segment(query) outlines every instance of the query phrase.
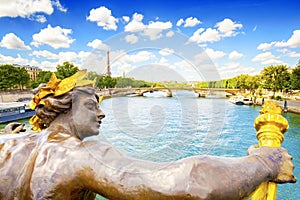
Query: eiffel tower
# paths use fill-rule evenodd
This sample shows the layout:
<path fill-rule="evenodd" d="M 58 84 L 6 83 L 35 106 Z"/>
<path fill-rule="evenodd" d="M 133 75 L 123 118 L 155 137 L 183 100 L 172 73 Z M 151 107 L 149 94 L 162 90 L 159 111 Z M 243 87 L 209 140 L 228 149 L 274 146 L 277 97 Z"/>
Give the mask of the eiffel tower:
<path fill-rule="evenodd" d="M 106 73 L 105 75 L 107 76 L 111 76 L 110 62 L 109 57 L 109 51 L 107 51 L 107 60 Z"/>

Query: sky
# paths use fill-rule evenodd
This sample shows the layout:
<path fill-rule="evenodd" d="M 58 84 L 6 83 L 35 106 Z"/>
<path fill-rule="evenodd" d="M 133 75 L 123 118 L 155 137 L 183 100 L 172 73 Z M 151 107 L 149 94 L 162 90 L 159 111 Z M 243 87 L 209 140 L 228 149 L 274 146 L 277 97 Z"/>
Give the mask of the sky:
<path fill-rule="evenodd" d="M 282 64 L 292 68 L 296 66 L 300 57 L 300 0 L 235 0 L 231 1 L 221 0 L 191 0 L 187 1 L 155 0 L 148 1 L 142 0 L 19 0 L 0 0 L 0 64 L 15 64 L 36 66 L 44 70 L 56 71 L 56 66 L 68 61 L 82 69 L 104 73 L 107 65 L 107 53 L 109 49 L 111 73 L 113 77 L 125 75 L 150 81 L 168 80 L 191 81 L 198 81 L 229 78 L 242 74 L 258 75 L 264 67 Z"/>

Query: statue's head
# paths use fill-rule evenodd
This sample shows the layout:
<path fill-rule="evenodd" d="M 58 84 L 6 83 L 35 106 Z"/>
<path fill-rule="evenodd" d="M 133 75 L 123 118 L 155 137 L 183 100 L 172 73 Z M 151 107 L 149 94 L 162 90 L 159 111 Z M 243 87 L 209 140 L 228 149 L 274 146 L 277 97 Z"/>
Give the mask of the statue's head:
<path fill-rule="evenodd" d="M 100 123 L 101 125 L 101 120 L 105 117 L 104 113 L 100 110 L 98 105 L 99 99 L 99 98 L 95 93 L 95 89 L 91 87 L 85 87 L 77 87 L 73 89 L 72 94 L 72 117 L 73 125 L 75 132 L 76 135 L 81 139 L 82 139 L 89 136 L 96 135 L 99 133 Z"/>
<path fill-rule="evenodd" d="M 80 71 L 68 78 L 61 80 L 56 78 L 54 73 L 46 86 L 39 88 L 30 105 L 30 107 L 36 111 L 36 115 L 30 119 L 30 123 L 33 124 L 33 130 L 37 130 L 40 131 L 56 123 L 71 128 L 74 133 L 78 138 L 82 139 L 86 137 L 98 134 L 101 120 L 105 116 L 98 106 L 99 98 L 95 93 L 94 82 L 88 80 L 84 80 L 84 78 L 86 71 Z"/>

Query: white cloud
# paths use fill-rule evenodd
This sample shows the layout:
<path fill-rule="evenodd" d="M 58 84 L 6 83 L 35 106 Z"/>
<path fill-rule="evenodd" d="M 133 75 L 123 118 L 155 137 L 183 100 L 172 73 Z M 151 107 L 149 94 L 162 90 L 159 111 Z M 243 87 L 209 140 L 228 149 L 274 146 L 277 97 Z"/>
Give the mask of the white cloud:
<path fill-rule="evenodd" d="M 143 30 L 146 26 L 147 25 L 143 24 L 142 19 L 143 21 L 143 15 L 138 13 L 134 13 L 132 19 L 124 28 L 125 32 L 134 32 Z"/>
<path fill-rule="evenodd" d="M 287 53 L 289 50 L 286 48 L 282 48 L 284 49 L 278 49 L 275 51 L 282 53 Z"/>
<path fill-rule="evenodd" d="M 286 64 L 282 62 L 284 61 L 277 60 L 275 56 L 270 52 L 264 52 L 266 53 L 262 53 L 255 56 L 252 60 L 254 62 L 260 62 L 260 63 L 265 65 L 280 64 Z"/>
<path fill-rule="evenodd" d="M 38 47 L 41 45 L 46 44 L 54 48 L 54 49 L 63 48 L 69 48 L 72 43 L 73 43 L 75 39 L 70 38 L 68 35 L 72 33 L 72 30 L 70 29 L 66 29 L 62 28 L 59 26 L 53 27 L 50 25 L 48 25 L 47 28 L 42 29 L 39 33 L 37 33 L 32 36 L 33 40 L 31 43 L 32 46 Z"/>
<path fill-rule="evenodd" d="M 220 40 L 221 38 L 217 30 L 209 28 L 205 30 L 204 28 L 199 28 L 199 29 L 195 31 L 191 37 L 190 36 L 189 41 L 200 43 L 209 42 L 215 42 Z"/>
<path fill-rule="evenodd" d="M 59 0 L 54 1 L 48 0 L 22 0 L 24 1 L 16 0 L 1 0 L 0 3 L 0 18 L 3 17 L 19 17 L 26 18 L 30 20 L 34 20 L 39 22 L 44 23 L 46 20 L 45 16 L 41 15 L 41 13 L 46 13 L 44 14 L 50 15 L 52 14 L 54 10 L 53 6 L 57 7 L 57 9 L 63 12 L 67 12 L 67 9 L 63 8 L 60 3 Z M 35 14 L 40 13 L 40 16 Z"/>
<path fill-rule="evenodd" d="M 156 57 L 152 52 L 148 51 L 139 51 L 135 53 L 129 54 L 123 51 L 112 51 L 111 53 L 110 51 L 111 63 L 111 68 L 115 70 L 117 74 L 115 75 L 120 75 L 124 72 L 128 72 L 132 70 L 136 67 L 140 65 L 142 65 L 150 61 L 151 60 L 156 60 Z"/>
<path fill-rule="evenodd" d="M 155 63 L 156 59 L 156 57 L 152 52 L 148 51 L 140 51 L 129 54 L 123 51 L 111 51 L 110 54 L 111 66 L 114 76 L 118 76 L 123 74 L 123 72 L 129 72 L 131 71 L 138 66 L 145 65 L 143 64 L 147 64 L 150 62 Z M 99 66 L 105 66 L 106 62 L 106 58 L 104 57 L 101 61 L 102 64 Z"/>
<path fill-rule="evenodd" d="M 275 65 L 280 64 L 285 65 L 287 64 L 283 62 L 283 61 L 275 59 L 272 59 L 268 60 L 261 62 L 262 64 L 267 65 Z"/>
<path fill-rule="evenodd" d="M 0 17 L 19 17 L 26 18 L 38 12 L 39 13 L 45 13 L 49 15 L 53 13 L 53 8 L 50 0 L 25 0 L 27 1 L 11 0 L 7 1 L 5 0 L 1 0 L 0 3 Z"/>
<path fill-rule="evenodd" d="M 237 35 L 239 33 L 235 31 L 243 27 L 242 24 L 239 24 L 234 22 L 230 19 L 227 18 L 222 21 L 217 23 L 215 26 L 217 29 L 208 28 L 205 30 L 204 28 L 200 28 L 194 32 L 192 36 L 189 39 L 190 42 L 204 43 L 207 42 L 216 42 L 220 40 L 225 37 L 232 37 Z"/>
<path fill-rule="evenodd" d="M 30 63 L 29 60 L 28 60 L 24 58 L 21 58 L 23 57 L 19 54 L 18 53 L 17 57 L 6 56 L 1 54 L 0 55 L 0 63 L 5 64 L 9 63 L 16 64 L 25 65 L 23 64 L 28 64 Z"/>
<path fill-rule="evenodd" d="M 78 56 L 76 52 L 59 52 L 58 56 L 59 58 L 58 63 L 62 63 L 66 61 L 73 63 L 75 65 L 79 65 L 78 58 Z"/>
<path fill-rule="evenodd" d="M 162 37 L 162 31 L 165 30 L 170 29 L 172 27 L 172 23 L 170 21 L 166 22 L 162 22 L 158 21 L 154 22 L 150 21 L 150 22 L 146 29 L 144 29 L 143 34 L 150 37 L 150 40 L 155 40 Z"/>
<path fill-rule="evenodd" d="M 191 68 L 191 63 L 189 63 L 185 60 L 181 60 L 179 61 L 174 63 L 173 65 L 180 68 L 184 69 L 188 69 Z"/>
<path fill-rule="evenodd" d="M 197 25 L 203 23 L 195 17 L 188 17 L 190 18 L 186 18 L 184 21 L 182 18 L 177 21 L 176 25 L 179 26 L 183 25 L 185 27 L 193 27 Z"/>
<path fill-rule="evenodd" d="M 169 31 L 166 33 L 166 37 L 171 37 L 175 34 L 174 33 L 173 31 Z"/>
<path fill-rule="evenodd" d="M 149 40 L 155 40 L 161 38 L 163 36 L 162 31 L 162 29 L 149 29 L 147 28 L 143 30 L 143 35 L 147 36 L 151 39 Z"/>
<path fill-rule="evenodd" d="M 259 50 L 263 50 L 264 51 L 272 49 L 271 48 L 275 43 L 276 42 L 273 42 L 269 43 L 264 43 L 258 44 L 260 45 L 256 48 Z"/>
<path fill-rule="evenodd" d="M 263 43 L 258 46 L 257 49 L 262 50 L 267 50 L 271 49 L 272 46 L 279 47 L 286 47 L 295 48 L 300 47 L 300 30 L 294 30 L 292 35 L 286 42 L 284 41 L 276 41 L 269 43 Z"/>
<path fill-rule="evenodd" d="M 23 40 L 22 40 L 17 36 L 13 33 L 9 33 L 4 36 L 3 37 L 1 43 L 0 41 L 0 46 L 3 47 L 7 48 L 8 49 L 15 49 L 26 50 L 30 50 L 31 48 L 29 46 L 25 45 Z"/>
<path fill-rule="evenodd" d="M 149 36 L 151 40 L 154 40 L 162 37 L 162 31 L 165 30 L 172 28 L 172 24 L 170 21 L 164 22 L 158 21 L 152 22 L 154 21 L 150 21 L 148 25 L 144 24 L 142 21 L 144 16 L 143 15 L 138 13 L 134 13 L 131 21 L 124 27 L 124 31 L 127 32 L 135 32 L 142 31 L 144 35 Z"/>
<path fill-rule="evenodd" d="M 203 51 L 199 53 L 194 56 L 194 63 L 196 64 L 198 64 L 202 63 L 202 64 L 206 61 L 214 60 L 224 57 L 226 54 L 222 51 L 217 51 L 210 48 L 208 48 Z"/>
<path fill-rule="evenodd" d="M 257 62 L 264 62 L 264 61 L 273 59 L 276 57 L 270 52 L 264 52 L 266 53 L 262 53 L 255 56 L 252 60 L 252 61 Z"/>
<path fill-rule="evenodd" d="M 193 27 L 197 25 L 203 23 L 195 17 L 190 17 L 186 19 L 185 22 L 184 27 Z"/>
<path fill-rule="evenodd" d="M 112 14 L 111 10 L 103 6 L 100 7 L 95 9 L 90 10 L 89 16 L 86 19 L 92 22 L 97 22 L 97 25 L 101 27 L 103 27 L 104 30 L 115 30 L 117 29 L 117 25 L 116 24 L 118 21 Z"/>
<path fill-rule="evenodd" d="M 92 49 L 104 50 L 108 50 L 109 48 L 109 46 L 108 46 L 101 41 L 102 40 L 96 39 L 94 40 L 93 41 L 88 43 L 87 46 L 94 48 Z"/>
<path fill-rule="evenodd" d="M 124 16 L 122 17 L 125 22 L 128 23 L 130 21 L 130 17 L 128 16 Z"/>
<path fill-rule="evenodd" d="M 60 0 L 58 0 L 50 2 L 52 3 L 52 5 L 56 6 L 58 10 L 60 10 L 62 12 L 67 12 L 67 9 L 62 6 L 59 1 Z"/>
<path fill-rule="evenodd" d="M 156 63 L 162 65 L 166 65 L 170 66 L 169 63 L 169 62 L 165 57 L 161 57 L 158 63 Z"/>
<path fill-rule="evenodd" d="M 147 27 L 147 28 L 152 29 L 160 29 L 164 30 L 172 28 L 172 23 L 170 21 L 166 22 L 155 21 L 157 22 L 150 21 L 148 26 Z"/>
<path fill-rule="evenodd" d="M 272 42 L 275 47 L 288 47 L 288 43 L 283 41 L 278 41 L 276 42 Z"/>
<path fill-rule="evenodd" d="M 287 41 L 287 45 L 292 48 L 296 48 L 300 46 L 300 30 L 296 30 L 292 32 L 294 33 L 293 34 L 289 40 Z"/>
<path fill-rule="evenodd" d="M 31 55 L 38 57 L 38 58 L 43 57 L 43 58 L 55 60 L 59 58 L 59 57 L 58 55 L 46 50 L 42 50 L 38 51 L 33 51 Z"/>
<path fill-rule="evenodd" d="M 293 52 L 289 52 L 286 54 L 290 57 L 295 58 L 299 58 L 300 57 L 300 53 L 299 53 L 292 51 Z"/>
<path fill-rule="evenodd" d="M 174 53 L 174 49 L 168 48 L 163 48 L 165 49 L 161 49 L 159 52 L 159 54 L 163 55 L 164 56 L 168 56 L 173 54 Z"/>
<path fill-rule="evenodd" d="M 138 53 L 130 55 L 128 54 L 125 55 L 122 60 L 128 63 L 137 63 L 144 62 L 149 60 L 154 59 L 156 58 L 154 54 L 152 52 L 146 51 L 139 51 Z"/>
<path fill-rule="evenodd" d="M 236 51 L 232 51 L 229 55 L 228 58 L 232 60 L 235 60 L 240 58 L 243 57 L 243 54 L 240 53 Z"/>
<path fill-rule="evenodd" d="M 59 63 L 58 62 L 42 61 L 43 62 L 39 63 L 39 68 L 43 69 L 44 70 L 48 70 L 54 72 L 56 71 L 56 67 Z"/>
<path fill-rule="evenodd" d="M 293 35 L 291 37 L 287 42 L 288 43 L 290 47 L 295 48 L 300 46 L 300 30 L 295 30 L 294 32 L 293 30 Z"/>
<path fill-rule="evenodd" d="M 231 62 L 229 63 L 225 63 L 222 67 L 218 67 L 218 70 L 222 79 L 235 77 L 236 76 L 241 74 L 245 74 L 254 75 L 259 73 L 260 72 L 256 69 L 252 67 L 245 67 L 241 66 L 241 64 L 237 62 Z"/>
<path fill-rule="evenodd" d="M 217 23 L 215 27 L 217 27 L 218 31 L 220 31 L 221 32 L 223 37 L 235 36 L 237 33 L 238 32 L 234 32 L 238 29 L 240 29 L 244 26 L 241 24 L 237 24 L 239 23 L 234 22 L 230 19 L 227 18 L 222 21 Z"/>
<path fill-rule="evenodd" d="M 176 24 L 176 26 L 181 26 L 184 22 L 184 20 L 182 18 L 178 20 Z"/>
<path fill-rule="evenodd" d="M 205 50 L 205 51 L 208 56 L 213 60 L 221 58 L 225 56 L 226 54 L 222 51 L 216 51 L 212 49 L 208 48 Z"/>
<path fill-rule="evenodd" d="M 45 23 L 47 21 L 45 16 L 41 15 L 36 15 L 36 21 L 37 21 L 41 23 Z"/>
<path fill-rule="evenodd" d="M 138 41 L 138 37 L 137 36 L 133 34 L 129 34 L 128 36 L 127 34 L 125 38 L 126 42 L 133 44 L 137 43 Z"/>

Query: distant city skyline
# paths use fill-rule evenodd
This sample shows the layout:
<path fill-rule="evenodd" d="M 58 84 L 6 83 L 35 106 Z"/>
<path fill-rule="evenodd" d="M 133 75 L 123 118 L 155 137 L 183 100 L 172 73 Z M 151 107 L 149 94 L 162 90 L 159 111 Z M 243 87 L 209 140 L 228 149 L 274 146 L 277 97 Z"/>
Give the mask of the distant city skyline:
<path fill-rule="evenodd" d="M 121 76 L 125 73 L 136 77 L 141 76 L 151 79 L 163 78 L 173 75 L 170 79 L 178 77 L 186 81 L 209 80 L 214 72 L 218 73 L 215 78 L 227 78 L 246 73 L 251 75 L 258 74 L 265 66 L 282 64 L 293 68 L 300 58 L 300 22 L 299 1 L 270 0 L 262 1 L 255 0 L 209 1 L 200 0 L 182 1 L 140 1 L 136 0 L 130 1 L 104 0 L 100 1 L 38 0 L 8 1 L 0 1 L 0 64 L 14 64 L 36 66 L 44 70 L 55 71 L 57 65 L 68 61 L 79 67 L 105 74 L 107 63 L 106 51 L 110 50 L 110 69 L 113 76 Z M 205 63 L 209 56 L 211 62 Z M 185 47 L 192 44 L 197 47 Z"/>

